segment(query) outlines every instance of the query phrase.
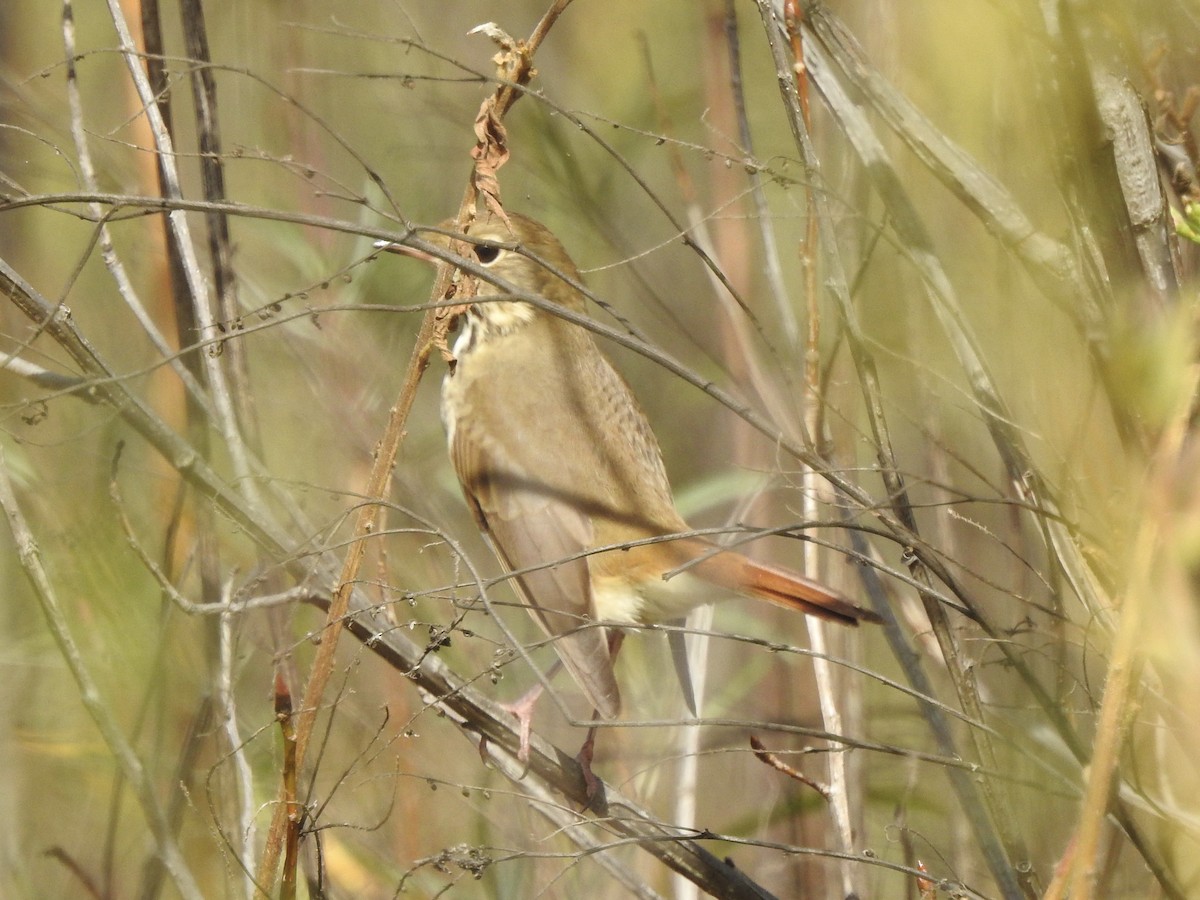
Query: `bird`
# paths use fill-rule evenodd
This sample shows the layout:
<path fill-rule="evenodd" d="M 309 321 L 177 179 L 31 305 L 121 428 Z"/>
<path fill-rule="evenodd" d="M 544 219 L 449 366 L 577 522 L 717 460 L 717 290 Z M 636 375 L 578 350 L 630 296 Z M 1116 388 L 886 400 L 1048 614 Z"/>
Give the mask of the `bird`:
<path fill-rule="evenodd" d="M 452 350 L 454 362 L 443 382 L 441 407 L 452 463 L 473 516 L 531 612 L 600 719 L 616 719 L 622 699 L 613 668 L 622 626 L 642 626 L 679 620 L 693 607 L 715 600 L 744 595 L 846 625 L 880 621 L 878 616 L 834 590 L 790 569 L 762 563 L 698 536 L 677 511 L 658 441 L 631 388 L 602 352 L 588 328 L 554 314 L 553 309 L 586 313 L 582 275 L 554 233 L 531 217 L 509 212 L 486 214 L 466 227 L 467 258 L 514 292 L 484 283 L 466 309 Z M 544 306 L 517 299 L 514 294 L 538 298 Z M 523 722 L 523 752 L 527 753 L 528 722 Z"/>

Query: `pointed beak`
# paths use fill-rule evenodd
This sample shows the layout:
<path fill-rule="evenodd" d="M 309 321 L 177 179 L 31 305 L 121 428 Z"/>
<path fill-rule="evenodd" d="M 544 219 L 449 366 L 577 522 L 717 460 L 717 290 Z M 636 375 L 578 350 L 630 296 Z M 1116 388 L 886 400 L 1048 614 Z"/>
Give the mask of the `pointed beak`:
<path fill-rule="evenodd" d="M 421 250 L 392 242 L 388 241 L 381 240 L 373 242 L 373 246 L 376 250 L 380 250 L 406 256 L 432 264 L 436 264 L 439 260 L 433 256 Z"/>

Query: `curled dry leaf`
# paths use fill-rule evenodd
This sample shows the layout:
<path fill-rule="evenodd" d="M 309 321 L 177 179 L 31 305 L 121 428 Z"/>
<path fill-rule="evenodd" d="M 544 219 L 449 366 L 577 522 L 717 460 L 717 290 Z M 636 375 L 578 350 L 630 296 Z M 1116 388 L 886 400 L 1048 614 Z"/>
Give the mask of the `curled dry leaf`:
<path fill-rule="evenodd" d="M 509 157 L 506 132 L 501 119 L 516 97 L 513 85 L 525 85 L 535 76 L 530 47 L 526 41 L 513 38 L 492 21 L 473 28 L 468 34 L 484 34 L 499 46 L 501 50 L 493 57 L 497 79 L 502 83 L 496 93 L 484 101 L 475 120 L 476 145 L 471 152 L 475 163 L 472 185 L 482 194 L 488 210 L 509 225 L 509 220 L 502 207 L 497 172 Z"/>
<path fill-rule="evenodd" d="M 478 192 L 482 194 L 488 210 L 509 225 L 509 220 L 501 205 L 499 184 L 497 175 L 498 169 L 508 160 L 507 132 L 497 113 L 495 97 L 489 97 L 481 106 L 475 122 L 476 145 L 471 152 L 474 163 L 473 183 Z"/>

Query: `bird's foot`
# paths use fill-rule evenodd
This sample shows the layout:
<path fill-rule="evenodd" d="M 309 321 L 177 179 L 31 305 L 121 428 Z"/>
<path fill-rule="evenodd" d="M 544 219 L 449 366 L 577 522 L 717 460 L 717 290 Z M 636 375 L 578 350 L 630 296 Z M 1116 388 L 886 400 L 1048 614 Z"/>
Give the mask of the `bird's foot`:
<path fill-rule="evenodd" d="M 533 715 L 536 705 L 542 694 L 544 689 L 542 685 L 538 684 L 512 703 L 504 703 L 498 704 L 518 720 L 519 747 L 517 757 L 519 762 L 526 766 L 529 762 Z"/>
<path fill-rule="evenodd" d="M 592 770 L 596 731 L 596 727 L 591 727 L 584 742 L 575 758 L 581 769 L 585 787 L 585 795 L 587 799 L 586 807 L 591 805 L 600 787 L 600 782 Z"/>

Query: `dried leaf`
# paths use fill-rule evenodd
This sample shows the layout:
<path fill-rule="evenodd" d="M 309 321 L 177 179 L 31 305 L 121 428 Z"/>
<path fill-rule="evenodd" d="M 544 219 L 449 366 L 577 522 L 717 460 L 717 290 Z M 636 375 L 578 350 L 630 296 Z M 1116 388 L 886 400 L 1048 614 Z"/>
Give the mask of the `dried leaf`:
<path fill-rule="evenodd" d="M 470 152 L 475 162 L 473 181 L 475 188 L 482 194 L 488 210 L 507 224 L 509 220 L 501 205 L 498 170 L 509 158 L 506 129 L 496 112 L 494 97 L 486 100 L 481 106 L 475 121 L 476 146 Z"/>

